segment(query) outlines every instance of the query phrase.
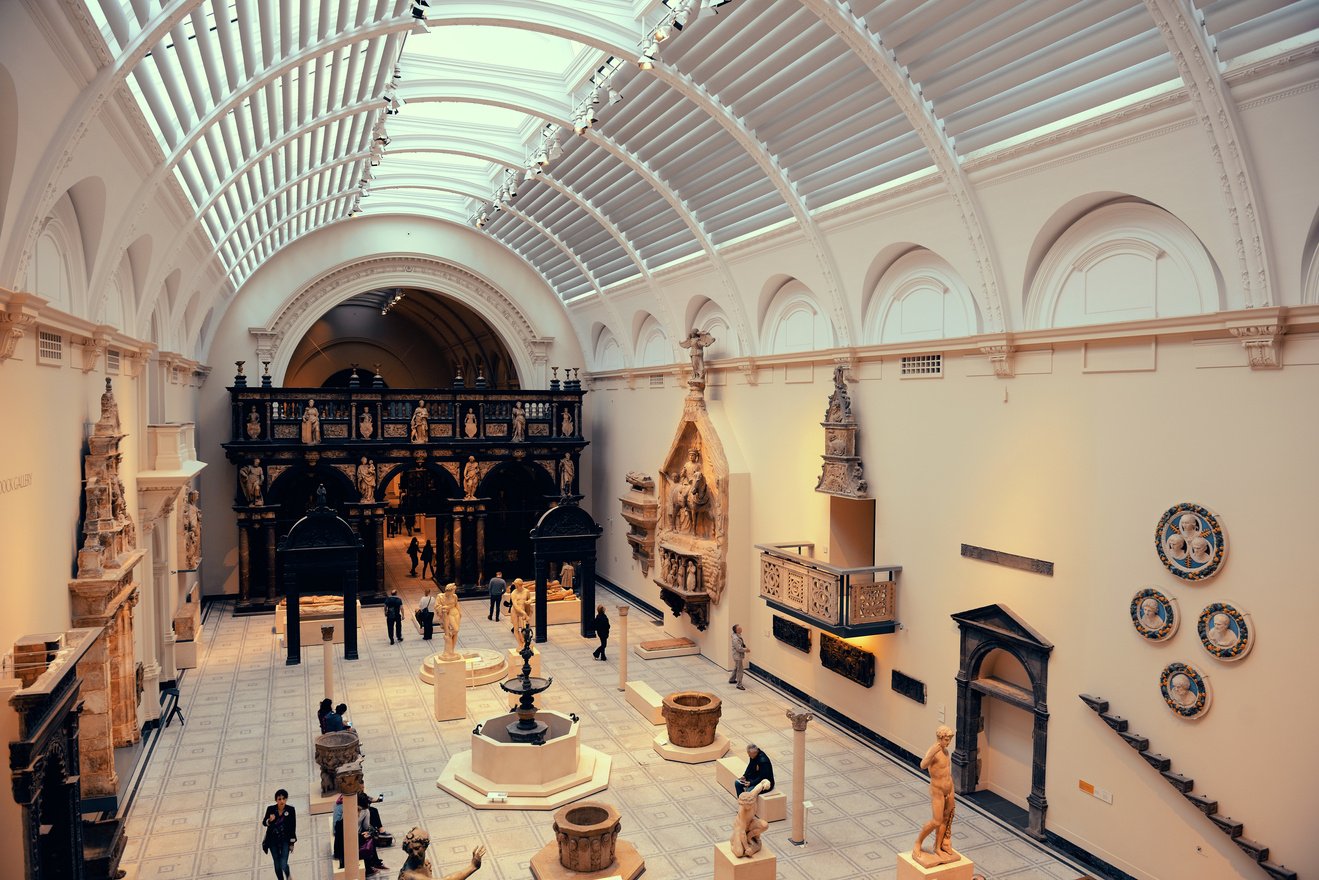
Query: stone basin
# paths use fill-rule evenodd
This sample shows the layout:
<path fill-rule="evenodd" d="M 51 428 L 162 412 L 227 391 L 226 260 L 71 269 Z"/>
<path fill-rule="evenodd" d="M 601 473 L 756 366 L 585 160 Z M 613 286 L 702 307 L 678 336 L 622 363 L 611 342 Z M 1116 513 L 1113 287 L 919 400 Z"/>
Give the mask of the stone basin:
<path fill-rule="evenodd" d="M 722 701 L 718 696 L 706 692 L 688 691 L 669 694 L 663 698 L 662 713 L 666 723 L 668 740 L 674 745 L 686 748 L 702 748 L 710 745 L 715 741 L 717 725 L 721 716 Z"/>
<path fill-rule="evenodd" d="M 601 871 L 614 863 L 616 846 L 621 824 L 619 812 L 609 803 L 585 801 L 561 809 L 555 814 L 553 826 L 556 836 L 560 864 L 571 871 L 582 873 Z"/>
<path fill-rule="evenodd" d="M 321 789 L 323 794 L 336 790 L 334 776 L 339 767 L 352 762 L 360 757 L 360 740 L 356 731 L 352 730 L 328 732 L 317 736 L 314 742 L 316 764 L 321 768 Z"/>

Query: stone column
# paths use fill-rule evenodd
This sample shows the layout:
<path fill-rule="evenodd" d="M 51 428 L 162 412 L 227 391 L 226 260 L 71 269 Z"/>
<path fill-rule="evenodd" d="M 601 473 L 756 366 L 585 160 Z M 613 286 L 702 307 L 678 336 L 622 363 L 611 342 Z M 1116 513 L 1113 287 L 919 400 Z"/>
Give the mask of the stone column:
<path fill-rule="evenodd" d="M 274 606 L 277 602 L 277 565 L 275 527 L 274 514 L 267 514 L 263 530 L 266 543 L 267 569 L 266 600 L 269 605 Z"/>
<path fill-rule="evenodd" d="M 462 515 L 456 511 L 452 517 L 453 533 L 452 543 L 453 553 L 453 570 L 451 574 L 451 580 L 461 586 L 462 568 Z"/>
<path fill-rule="evenodd" d="M 323 645 L 324 681 L 324 698 L 333 700 L 334 694 L 334 675 L 333 670 L 334 652 L 333 647 L 334 625 L 322 625 L 321 630 Z"/>
<path fill-rule="evenodd" d="M 476 556 L 477 578 L 475 582 L 479 585 L 485 583 L 484 561 L 485 557 L 485 527 L 486 513 L 482 510 L 476 514 Z"/>
<path fill-rule="evenodd" d="M 442 584 L 455 580 L 452 575 L 451 523 L 444 515 L 437 516 L 437 530 L 436 553 L 440 576 L 437 580 Z"/>
<path fill-rule="evenodd" d="M 617 608 L 619 622 L 620 640 L 617 648 L 619 659 L 619 674 L 618 691 L 625 691 L 626 687 L 628 655 L 628 618 L 629 606 L 620 604 Z"/>
<path fill-rule="evenodd" d="M 377 596 L 385 596 L 385 550 L 387 515 L 383 508 L 376 508 L 374 524 L 376 568 L 373 588 Z"/>
<path fill-rule="evenodd" d="M 77 673 L 82 682 L 83 706 L 79 723 L 79 768 L 81 776 L 81 793 L 83 798 L 115 796 L 118 779 L 113 760 L 113 749 L 111 737 L 110 665 L 107 633 L 104 629 L 77 664 Z"/>
<path fill-rule="evenodd" d="M 111 665 L 111 702 L 112 740 L 115 747 L 128 746 L 140 741 L 140 731 L 137 722 L 137 708 L 138 704 L 132 610 L 138 602 L 138 592 L 135 584 L 132 592 L 114 613 L 109 629 L 109 646 Z"/>
<path fill-rule="evenodd" d="M 805 777 L 805 750 L 807 725 L 815 716 L 809 711 L 795 712 L 790 708 L 786 714 L 792 723 L 794 732 L 793 755 L 792 804 L 792 825 L 790 842 L 798 846 L 805 845 L 805 813 L 804 809 Z"/>
<path fill-rule="evenodd" d="M 341 766 L 336 770 L 336 783 L 338 792 L 343 796 L 344 865 L 343 880 L 358 880 L 359 874 L 358 870 L 359 864 L 358 851 L 359 847 L 357 794 L 364 790 L 363 768 L 360 759 Z"/>
<path fill-rule="evenodd" d="M 238 565 L 239 589 L 238 606 L 245 606 L 250 603 L 251 581 L 251 566 L 249 528 L 245 518 L 240 518 L 238 525 Z"/>

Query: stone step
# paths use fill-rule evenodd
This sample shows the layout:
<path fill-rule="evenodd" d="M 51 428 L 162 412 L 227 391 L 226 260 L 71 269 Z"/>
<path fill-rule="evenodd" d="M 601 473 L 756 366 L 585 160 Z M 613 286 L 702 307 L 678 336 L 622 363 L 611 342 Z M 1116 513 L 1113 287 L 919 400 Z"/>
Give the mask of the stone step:
<path fill-rule="evenodd" d="M 1268 859 L 1269 853 L 1268 847 L 1255 841 L 1239 836 L 1233 838 L 1233 842 L 1249 856 L 1258 862 L 1262 862 Z"/>
<path fill-rule="evenodd" d="M 1165 780 L 1183 794 L 1190 792 L 1194 786 L 1194 780 L 1167 770 L 1164 770 L 1161 774 Z"/>
<path fill-rule="evenodd" d="M 1215 813 L 1210 815 L 1209 818 L 1216 826 L 1231 838 L 1238 838 L 1243 832 L 1243 824 L 1234 820 L 1230 817 Z"/>
<path fill-rule="evenodd" d="M 1191 793 L 1184 793 L 1184 797 L 1208 816 L 1218 812 L 1218 805 L 1217 801 L 1203 796 Z"/>
<path fill-rule="evenodd" d="M 1102 698 L 1086 694 L 1080 694 L 1079 698 L 1095 711 L 1099 713 L 1104 713 L 1108 711 L 1109 705 L 1108 701 Z"/>
<path fill-rule="evenodd" d="M 1272 877 L 1276 880 L 1297 880 L 1297 875 L 1295 871 L 1268 861 L 1262 861 L 1259 866 Z"/>
<path fill-rule="evenodd" d="M 1149 750 L 1149 742 L 1148 738 L 1136 734 L 1119 731 L 1119 735 L 1130 745 L 1138 751 L 1143 752 Z"/>
<path fill-rule="evenodd" d="M 1170 759 L 1165 756 L 1146 751 L 1142 751 L 1140 754 L 1145 759 L 1148 764 L 1161 772 L 1168 771 L 1171 765 Z"/>
<path fill-rule="evenodd" d="M 1128 730 L 1129 723 L 1125 718 L 1105 712 L 1099 715 L 1112 729 L 1121 733 Z"/>

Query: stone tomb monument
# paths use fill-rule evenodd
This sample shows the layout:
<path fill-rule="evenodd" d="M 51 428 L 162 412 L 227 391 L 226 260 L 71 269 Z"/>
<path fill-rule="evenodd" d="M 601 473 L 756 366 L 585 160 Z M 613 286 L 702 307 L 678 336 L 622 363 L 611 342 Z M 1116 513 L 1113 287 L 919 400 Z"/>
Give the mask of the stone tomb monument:
<path fill-rule="evenodd" d="M 540 850 L 531 860 L 530 867 L 534 880 L 608 880 L 614 878 L 633 880 L 645 871 L 644 861 L 633 844 L 619 839 L 621 820 L 618 810 L 606 802 L 584 801 L 561 809 L 555 815 L 553 825 L 555 839 Z"/>

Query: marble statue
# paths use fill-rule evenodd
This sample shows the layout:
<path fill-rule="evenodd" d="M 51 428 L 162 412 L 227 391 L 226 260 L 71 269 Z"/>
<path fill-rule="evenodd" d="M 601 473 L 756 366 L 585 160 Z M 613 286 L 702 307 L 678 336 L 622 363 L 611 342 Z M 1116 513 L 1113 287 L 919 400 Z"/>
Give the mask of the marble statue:
<path fill-rule="evenodd" d="M 260 438 L 262 431 L 259 415 L 256 406 L 251 406 L 249 412 L 246 423 L 246 434 L 249 439 L 255 440 Z"/>
<path fill-rule="evenodd" d="M 478 436 L 478 423 L 473 409 L 469 407 L 465 416 L 464 423 L 464 436 L 470 439 Z"/>
<path fill-rule="evenodd" d="M 691 365 L 691 381 L 704 384 L 705 374 L 704 349 L 714 342 L 715 338 L 707 332 L 693 329 L 686 338 L 679 341 L 681 347 L 690 351 Z"/>
<path fill-rule="evenodd" d="M 240 471 L 240 484 L 246 501 L 249 506 L 260 506 L 264 504 L 263 495 L 264 473 L 260 458 L 254 458 L 251 463 L 243 467 Z"/>
<path fill-rule="evenodd" d="M 932 818 L 923 825 L 915 842 L 911 856 L 914 861 L 926 868 L 957 861 L 962 857 L 951 847 L 951 824 L 955 810 L 951 764 L 948 749 L 954 737 L 954 730 L 942 725 L 935 730 L 936 742 L 930 746 L 920 764 L 921 769 L 929 771 Z M 922 843 L 931 831 L 935 832 L 933 852 L 923 852 Z"/>
<path fill-rule="evenodd" d="M 424 400 L 419 400 L 417 406 L 412 415 L 410 423 L 410 443 L 424 443 L 429 442 L 429 415 Z"/>
<path fill-rule="evenodd" d="M 700 536 L 706 523 L 711 500 L 709 486 L 701 467 L 700 449 L 694 446 L 688 452 L 688 459 L 683 465 L 680 471 L 672 476 L 669 503 L 669 511 L 674 530 Z"/>
<path fill-rule="evenodd" d="M 190 490 L 182 507 L 181 516 L 184 541 L 184 568 L 189 569 L 197 569 L 201 558 L 201 540 L 200 536 L 201 520 L 201 514 L 197 505 L 199 494 L 198 490 Z"/>
<path fill-rule="evenodd" d="M 374 425 L 372 413 L 368 410 L 363 412 L 359 420 L 359 436 L 363 439 L 371 439 L 374 432 Z"/>
<path fill-rule="evenodd" d="M 561 424 L 561 436 L 570 437 L 575 435 L 575 427 L 573 418 L 568 407 L 564 407 L 562 411 Z"/>
<path fill-rule="evenodd" d="M 465 499 L 475 499 L 477 487 L 480 479 L 480 468 L 474 456 L 469 456 L 463 470 L 463 487 Z"/>
<path fill-rule="evenodd" d="M 523 634 L 523 629 L 531 618 L 533 596 L 526 582 L 521 579 L 516 579 L 510 598 L 511 605 L 510 612 L 510 620 L 515 638 L 516 649 L 520 650 L 524 647 Z"/>
<path fill-rule="evenodd" d="M 428 833 L 415 825 L 405 837 L 401 844 L 406 857 L 398 876 L 398 880 L 433 880 L 432 868 L 427 856 L 430 840 Z M 478 846 L 473 850 L 469 864 L 462 869 L 444 877 L 439 880 L 465 880 L 480 869 L 487 849 L 483 846 Z"/>
<path fill-rule="evenodd" d="M 734 819 L 730 845 L 733 855 L 739 858 L 749 858 L 759 852 L 762 847 L 761 835 L 768 827 L 768 822 L 757 816 L 755 812 L 758 798 L 757 792 L 749 790 L 738 796 L 738 811 Z"/>
<path fill-rule="evenodd" d="M 574 566 L 570 562 L 566 562 L 561 565 L 559 580 L 561 589 L 572 591 L 574 586 L 575 570 Z"/>
<path fill-rule="evenodd" d="M 561 497 L 565 498 L 570 497 L 573 493 L 573 485 L 575 477 L 575 466 L 569 453 L 565 453 L 560 462 L 559 485 Z"/>
<path fill-rule="evenodd" d="M 512 421 L 510 442 L 521 442 L 525 441 L 526 433 L 526 415 L 525 408 L 520 400 L 514 404 L 512 412 Z"/>
<path fill-rule="evenodd" d="M 448 583 L 438 599 L 438 615 L 445 642 L 445 649 L 440 659 L 445 660 L 456 660 L 461 658 L 460 654 L 455 650 L 462 616 L 461 605 L 457 595 L 457 588 L 456 583 Z"/>
<path fill-rule="evenodd" d="M 321 430 L 319 410 L 315 405 L 314 399 L 309 399 L 306 407 L 303 412 L 301 430 L 301 441 L 305 444 L 317 444 L 321 442 Z"/>
<path fill-rule="evenodd" d="M 690 561 L 686 565 L 685 584 L 685 588 L 687 592 L 692 593 L 696 592 L 696 567 L 694 562 Z"/>
<path fill-rule="evenodd" d="M 377 484 L 377 468 L 367 457 L 363 456 L 356 470 L 356 485 L 360 494 L 360 503 L 371 503 L 375 501 L 375 492 Z"/>

